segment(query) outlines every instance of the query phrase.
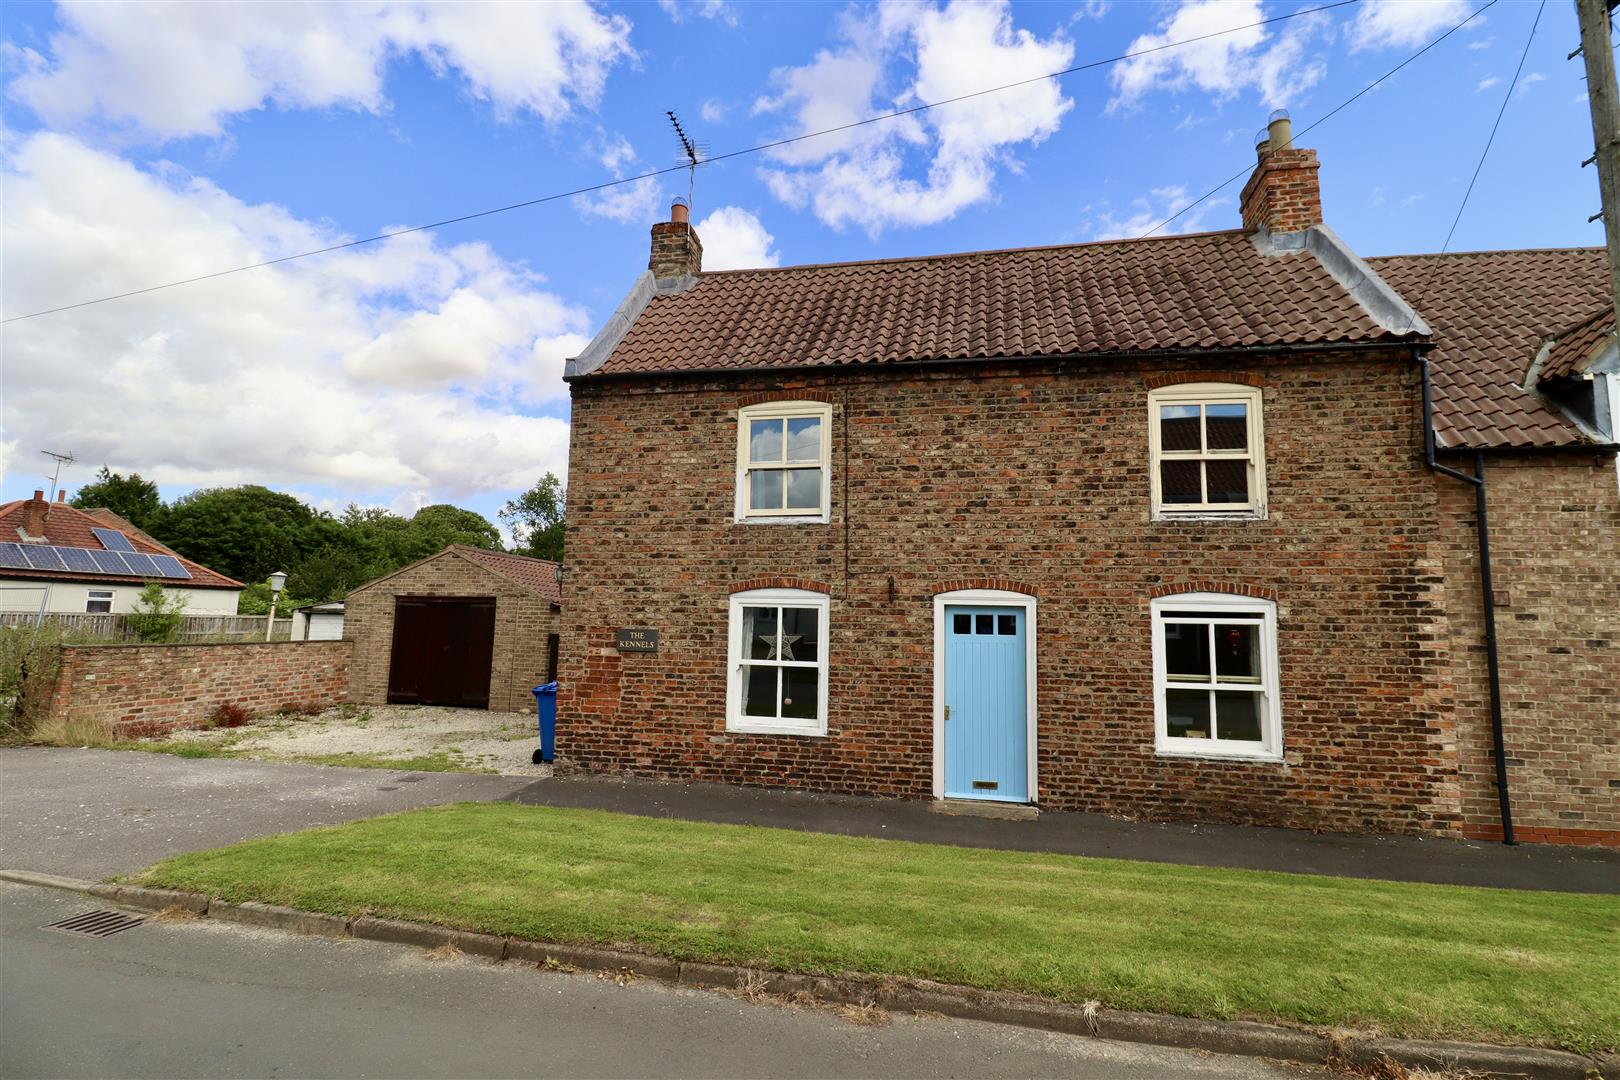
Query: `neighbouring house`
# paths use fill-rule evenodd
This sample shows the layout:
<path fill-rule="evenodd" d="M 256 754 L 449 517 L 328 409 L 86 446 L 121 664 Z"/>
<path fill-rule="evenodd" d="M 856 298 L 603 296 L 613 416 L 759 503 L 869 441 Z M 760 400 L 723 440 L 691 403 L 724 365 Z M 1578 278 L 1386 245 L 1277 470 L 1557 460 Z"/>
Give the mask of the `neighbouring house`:
<path fill-rule="evenodd" d="M 1511 251 L 1363 259 L 1323 224 L 1315 151 L 1297 148 L 1282 117 L 1265 134 L 1232 231 L 877 261 L 707 273 L 684 205 L 653 228 L 650 267 L 590 346 L 566 366 L 572 397 L 568 589 L 559 698 L 558 754 L 589 770 L 827 791 L 1338 830 L 1493 838 L 1511 819 L 1521 840 L 1620 844 L 1620 487 L 1617 483 L 1614 330 L 1602 250 Z"/>
<path fill-rule="evenodd" d="M 453 544 L 445 550 L 354 589 L 345 599 L 343 634 L 354 643 L 350 671 L 350 700 L 363 703 L 429 704 L 522 711 L 534 708 L 531 688 L 556 678 L 562 579 L 556 562 Z"/>
<path fill-rule="evenodd" d="M 0 613 L 121 614 L 133 612 L 145 583 L 158 580 L 168 594 L 185 598 L 186 615 L 235 615 L 243 584 L 183 557 L 107 509 L 80 510 L 67 504 L 62 494 L 52 503 L 37 489 L 31 499 L 0 504 Z"/>
<path fill-rule="evenodd" d="M 293 610 L 289 639 L 297 641 L 314 641 L 341 640 L 344 636 L 344 617 L 345 605 L 343 601 L 307 605 Z"/>

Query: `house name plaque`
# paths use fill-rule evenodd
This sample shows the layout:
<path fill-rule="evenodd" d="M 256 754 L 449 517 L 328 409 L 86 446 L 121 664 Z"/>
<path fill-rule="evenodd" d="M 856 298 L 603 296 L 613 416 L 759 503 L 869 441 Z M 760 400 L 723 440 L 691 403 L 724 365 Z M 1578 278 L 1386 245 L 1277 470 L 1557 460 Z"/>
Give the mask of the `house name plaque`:
<path fill-rule="evenodd" d="M 619 628 L 617 632 L 617 649 L 621 652 L 657 652 L 660 631 L 648 628 Z"/>

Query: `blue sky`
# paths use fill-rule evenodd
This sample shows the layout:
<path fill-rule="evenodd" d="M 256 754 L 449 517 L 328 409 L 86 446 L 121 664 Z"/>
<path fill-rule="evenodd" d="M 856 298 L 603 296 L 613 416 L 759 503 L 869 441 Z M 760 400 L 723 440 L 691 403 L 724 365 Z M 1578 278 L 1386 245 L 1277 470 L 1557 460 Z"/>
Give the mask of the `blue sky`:
<path fill-rule="evenodd" d="M 1311 7 L 1261 2 L 815 5 L 704 2 L 675 4 L 9 5 L 3 40 L 4 313 L 9 316 L 544 195 L 674 163 L 668 108 L 716 153 Z M 4 496 L 14 499 L 40 485 L 44 448 L 77 452 L 70 490 L 103 463 L 158 479 L 167 498 L 201 486 L 260 481 L 334 510 L 351 501 L 400 509 L 449 500 L 489 513 L 546 471 L 566 469 L 567 395 L 557 376 L 646 264 L 647 230 L 686 181 L 670 176 L 333 255 L 4 326 Z M 1467 15 L 1477 3 L 1363 2 L 948 106 L 907 119 L 719 163 L 698 174 L 695 208 L 710 268 L 885 257 L 1133 236 L 1252 162 L 1252 136 L 1276 106 L 1306 126 Z M 1402 73 L 1300 140 L 1319 151 L 1326 220 L 1363 255 L 1439 248 L 1531 29 L 1537 5 L 1502 0 Z M 1452 249 L 1601 244 L 1589 126 L 1572 4 L 1551 2 Z M 1176 230 L 1236 226 L 1236 183 L 1177 221 Z"/>

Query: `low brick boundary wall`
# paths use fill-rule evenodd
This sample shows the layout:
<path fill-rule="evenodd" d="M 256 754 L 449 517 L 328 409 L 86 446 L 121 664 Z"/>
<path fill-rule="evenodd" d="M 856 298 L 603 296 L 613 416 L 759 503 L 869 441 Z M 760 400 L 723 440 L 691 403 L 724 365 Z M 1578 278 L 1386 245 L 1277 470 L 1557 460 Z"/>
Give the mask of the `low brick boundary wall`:
<path fill-rule="evenodd" d="M 119 728 L 157 731 L 199 725 L 218 704 L 233 703 L 258 713 L 292 705 L 329 707 L 345 700 L 351 645 L 350 641 L 234 643 L 183 645 L 105 645 L 64 647 L 61 667 L 51 696 L 49 715 L 54 718 L 108 722 Z"/>

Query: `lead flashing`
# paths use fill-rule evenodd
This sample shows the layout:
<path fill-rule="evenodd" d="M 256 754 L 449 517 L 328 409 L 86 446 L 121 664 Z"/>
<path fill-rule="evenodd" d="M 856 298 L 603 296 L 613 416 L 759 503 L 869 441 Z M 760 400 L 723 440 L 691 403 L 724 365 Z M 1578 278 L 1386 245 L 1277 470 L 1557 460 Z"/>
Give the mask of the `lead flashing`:
<path fill-rule="evenodd" d="M 649 269 L 638 276 L 629 292 L 601 330 L 578 356 L 565 360 L 564 380 L 588 374 L 599 368 L 609 357 L 656 293 L 665 291 Z"/>
<path fill-rule="evenodd" d="M 1433 334 L 1430 326 L 1410 305 L 1326 225 L 1316 225 L 1302 231 L 1290 233 L 1271 233 L 1261 228 L 1254 236 L 1255 246 L 1262 255 L 1271 256 L 1307 251 L 1357 303 L 1374 323 L 1390 333 L 1400 336 L 1412 334 L 1427 336 Z"/>

